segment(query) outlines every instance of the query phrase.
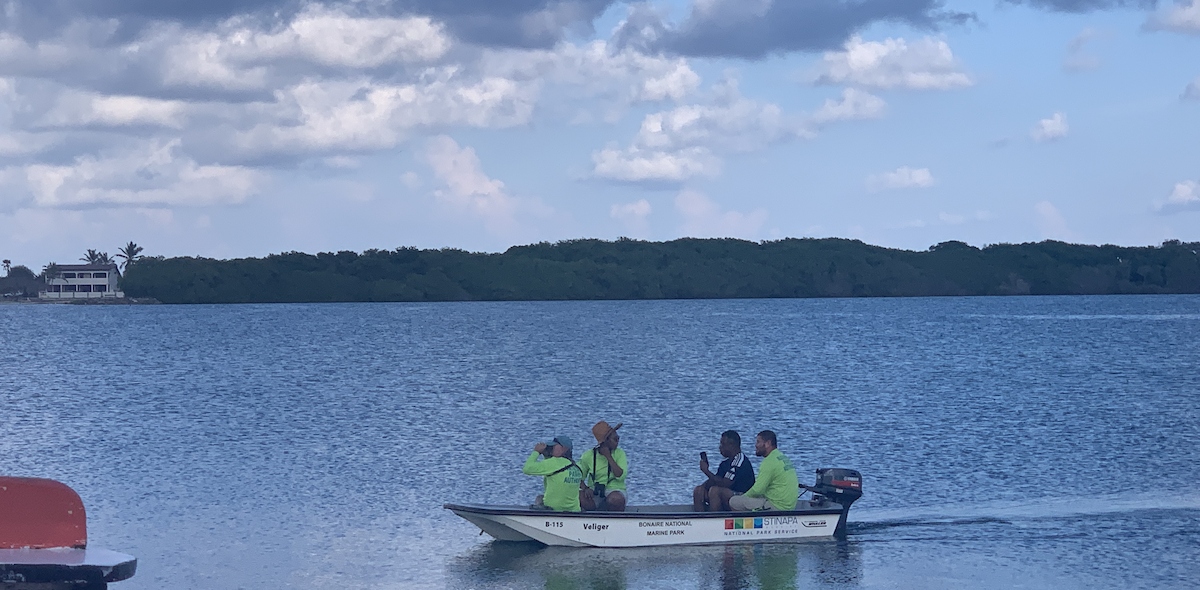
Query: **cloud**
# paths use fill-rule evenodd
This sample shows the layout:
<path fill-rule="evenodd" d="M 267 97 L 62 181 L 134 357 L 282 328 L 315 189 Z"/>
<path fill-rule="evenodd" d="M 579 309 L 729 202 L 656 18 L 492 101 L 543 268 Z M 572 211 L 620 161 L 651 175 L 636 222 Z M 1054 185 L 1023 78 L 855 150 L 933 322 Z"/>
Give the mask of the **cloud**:
<path fill-rule="evenodd" d="M 866 42 L 856 35 L 845 42 L 843 51 L 825 53 L 815 80 L 816 84 L 851 85 L 874 88 L 899 88 L 925 90 L 944 90 L 971 86 L 973 82 L 960 66 L 946 42 L 926 37 L 910 44 L 903 39 L 887 39 L 881 42 Z"/>
<path fill-rule="evenodd" d="M 607 148 L 593 154 L 594 167 L 593 173 L 596 177 L 629 182 L 678 182 L 697 175 L 714 175 L 720 170 L 716 152 L 745 152 L 758 150 L 768 145 L 797 137 L 812 136 L 800 118 L 786 117 L 777 105 L 742 98 L 735 80 L 727 80 L 714 87 L 715 99 L 712 105 L 686 105 L 646 115 L 630 146 L 624 149 Z"/>
<path fill-rule="evenodd" d="M 1183 99 L 1200 100 L 1200 77 L 1198 77 L 1187 86 L 1181 96 Z"/>
<path fill-rule="evenodd" d="M 1048 201 L 1043 201 L 1034 205 L 1034 210 L 1036 217 L 1036 221 L 1043 238 L 1048 239 L 1070 240 L 1073 234 L 1067 227 L 1065 219 L 1061 213 L 1053 204 Z"/>
<path fill-rule="evenodd" d="M 450 125 L 491 128 L 519 125 L 529 121 L 537 95 L 537 87 L 498 77 L 476 80 L 459 78 L 454 67 L 430 73 L 431 78 L 418 84 L 396 85 L 379 84 L 368 78 L 350 81 L 311 81 L 276 92 L 277 102 L 271 105 L 256 106 L 259 123 L 234 135 L 234 143 L 245 155 L 272 154 L 300 154 L 388 149 L 406 139 L 412 130 Z"/>
<path fill-rule="evenodd" d="M 1200 35 L 1200 0 L 1191 0 L 1174 3 L 1168 8 L 1149 17 L 1145 24 L 1145 29 L 1169 31 L 1186 34 Z"/>
<path fill-rule="evenodd" d="M 73 18 L 119 21 L 134 34 L 156 22 L 177 22 L 191 28 L 238 15 L 266 26 L 313 8 L 328 10 L 330 6 L 355 8 L 376 18 L 403 18 L 413 14 L 421 14 L 444 22 L 452 35 L 472 43 L 493 46 L 518 47 L 551 47 L 571 28 L 590 28 L 592 21 L 611 6 L 616 0 L 521 0 L 497 3 L 493 0 L 408 0 L 353 2 L 314 1 L 298 3 L 293 0 L 214 0 L 206 2 L 162 2 L 143 0 L 10 0 L 8 23 L 19 25 L 26 36 L 51 36 Z"/>
<path fill-rule="evenodd" d="M 1040 120 L 1036 126 L 1031 130 L 1030 135 L 1033 140 L 1037 142 L 1044 142 L 1053 141 L 1066 136 L 1070 130 L 1064 114 L 1060 112 L 1056 112 L 1052 117 Z"/>
<path fill-rule="evenodd" d="M 156 126 L 178 129 L 184 125 L 186 105 L 183 101 L 154 99 L 137 96 L 108 96 L 91 93 L 67 91 L 59 95 L 57 104 L 36 122 L 37 127 L 137 126 L 141 125 Z"/>
<path fill-rule="evenodd" d="M 683 218 L 682 232 L 689 237 L 736 237 L 750 239 L 758 237 L 767 218 L 767 211 L 759 209 L 747 214 L 732 210 L 722 211 L 719 205 L 701 193 L 688 190 L 679 192 L 675 200 L 676 208 Z"/>
<path fill-rule="evenodd" d="M 561 42 L 551 50 L 509 50 L 484 52 L 482 59 L 482 69 L 515 79 L 544 79 L 582 89 L 587 96 L 608 96 L 623 106 L 639 102 L 670 100 L 682 100 L 699 86 L 700 78 L 683 58 L 648 55 L 629 48 L 620 48 L 600 40 L 581 45 Z"/>
<path fill-rule="evenodd" d="M 949 23 L 960 23 L 973 19 L 973 15 L 945 11 L 937 0 L 863 0 L 855 2 L 836 0 L 783 1 L 761 0 L 697 0 L 685 20 L 677 25 L 666 23 L 662 15 L 649 8 L 635 8 L 619 28 L 615 36 L 620 42 L 652 51 L 665 51 L 690 56 L 758 59 L 771 54 L 782 54 L 797 51 L 820 51 L 834 48 L 857 31 L 877 22 L 901 23 L 926 29 Z"/>
<path fill-rule="evenodd" d="M 31 164 L 18 169 L 8 168 L 4 174 L 9 180 L 18 179 L 32 195 L 34 204 L 41 207 L 68 208 L 102 205 L 114 206 L 163 205 L 191 206 L 238 203 L 252 195 L 266 178 L 259 172 L 241 166 L 202 165 L 182 154 L 179 140 L 164 142 L 154 140 L 124 150 L 105 153 L 98 157 L 87 155 L 78 157 L 71 165 Z"/>
<path fill-rule="evenodd" d="M 622 204 L 616 204 L 612 205 L 610 212 L 611 217 L 624 223 L 626 227 L 637 235 L 644 235 L 647 229 L 647 218 L 652 213 L 652 208 L 649 202 L 643 198 L 634 202 Z"/>
<path fill-rule="evenodd" d="M 848 120 L 881 118 L 886 112 L 887 103 L 878 97 L 866 92 L 852 88 L 845 88 L 842 93 L 840 100 L 829 99 L 813 113 L 813 120 L 818 123 L 824 123 Z"/>
<path fill-rule="evenodd" d="M 1154 210 L 1159 213 L 1168 214 L 1185 211 L 1200 210 L 1200 183 L 1188 180 L 1176 184 L 1171 194 L 1164 200 L 1154 202 Z"/>
<path fill-rule="evenodd" d="M 1063 69 L 1069 71 L 1080 71 L 1093 70 L 1100 67 L 1100 58 L 1086 52 L 1086 46 L 1092 41 L 1100 37 L 1101 33 L 1095 29 L 1085 28 L 1068 43 L 1065 57 L 1063 63 Z"/>
<path fill-rule="evenodd" d="M 1151 7 L 1155 4 L 1155 0 L 1002 0 L 1005 2 L 1018 5 L 1028 5 L 1035 8 L 1057 12 L 1080 13 L 1107 10 L 1116 8 L 1131 7 L 1142 8 Z"/>
<path fill-rule="evenodd" d="M 434 191 L 434 196 L 440 201 L 446 203 L 459 210 L 468 211 L 483 218 L 487 227 L 494 231 L 509 231 L 515 224 L 514 216 L 517 206 L 517 201 L 505 192 L 503 182 L 489 178 L 482 170 L 482 165 L 473 148 L 460 146 L 452 138 L 442 135 L 428 139 L 422 157 L 446 188 Z"/>
<path fill-rule="evenodd" d="M 914 169 L 909 167 L 901 167 L 891 172 L 873 175 L 867 178 L 866 184 L 869 190 L 876 191 L 910 188 L 928 188 L 936 184 L 936 180 L 927 168 Z"/>

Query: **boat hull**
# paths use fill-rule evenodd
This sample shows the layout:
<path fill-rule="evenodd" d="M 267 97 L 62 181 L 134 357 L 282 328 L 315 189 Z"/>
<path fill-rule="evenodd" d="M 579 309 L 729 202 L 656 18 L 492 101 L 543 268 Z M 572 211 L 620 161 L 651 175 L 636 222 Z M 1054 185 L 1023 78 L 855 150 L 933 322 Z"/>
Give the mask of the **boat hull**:
<path fill-rule="evenodd" d="M 445 508 L 474 524 L 494 538 L 506 541 L 534 541 L 553 546 L 621 548 L 678 545 L 697 545 L 741 543 L 780 542 L 833 537 L 843 514 L 841 506 L 836 504 L 790 511 L 767 511 L 748 513 L 715 512 L 693 513 L 688 506 L 632 507 L 629 511 L 618 513 L 598 512 L 566 513 L 515 507 L 446 504 Z"/>

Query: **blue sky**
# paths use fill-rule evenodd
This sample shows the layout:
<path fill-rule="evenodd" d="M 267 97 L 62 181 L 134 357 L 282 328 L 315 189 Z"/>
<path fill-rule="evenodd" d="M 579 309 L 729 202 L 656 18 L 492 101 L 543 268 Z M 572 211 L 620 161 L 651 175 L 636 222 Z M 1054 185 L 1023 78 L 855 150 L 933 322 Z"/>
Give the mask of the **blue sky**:
<path fill-rule="evenodd" d="M 90 247 L 111 252 L 131 239 L 153 254 L 241 257 L 295 250 L 312 252 L 408 246 L 500 251 L 515 244 L 586 237 L 666 240 L 681 237 L 848 237 L 890 247 L 921 249 L 948 239 L 982 245 L 1043 239 L 1145 246 L 1169 239 L 1200 240 L 1200 0 L 1150 3 L 1084 0 L 982 3 L 923 0 L 678 0 L 637 4 L 607 0 L 361 0 L 335 3 L 268 0 L 162 3 L 141 0 L 11 0 L 0 21 L 0 256 L 38 269 L 48 261 L 71 262 Z"/>

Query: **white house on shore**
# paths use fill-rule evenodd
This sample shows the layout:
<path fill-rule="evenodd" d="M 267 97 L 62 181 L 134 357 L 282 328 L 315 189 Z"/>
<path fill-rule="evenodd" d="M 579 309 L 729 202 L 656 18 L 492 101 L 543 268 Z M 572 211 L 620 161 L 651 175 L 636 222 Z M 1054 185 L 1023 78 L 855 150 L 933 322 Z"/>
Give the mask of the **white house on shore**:
<path fill-rule="evenodd" d="M 46 290 L 39 293 L 39 298 L 50 299 L 124 298 L 124 293 L 118 290 L 119 267 L 114 263 L 106 265 L 58 265 L 58 275 L 48 281 Z"/>

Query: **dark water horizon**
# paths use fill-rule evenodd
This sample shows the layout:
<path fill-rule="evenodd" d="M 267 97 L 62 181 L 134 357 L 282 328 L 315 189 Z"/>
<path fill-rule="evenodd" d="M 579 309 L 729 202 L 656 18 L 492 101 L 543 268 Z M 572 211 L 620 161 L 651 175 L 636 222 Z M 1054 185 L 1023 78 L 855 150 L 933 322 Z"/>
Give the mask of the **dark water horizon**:
<path fill-rule="evenodd" d="M 139 574 L 114 590 L 270 588 L 1191 588 L 1200 572 L 1200 295 L 1074 297 L 208 305 L 186 306 L 0 306 L 4 475 L 55 478 L 77 489 L 88 506 L 90 544 L 137 555 Z M 624 422 L 622 444 L 630 456 L 630 503 L 687 503 L 700 476 L 695 457 L 701 449 L 715 454 L 719 432 L 773 430 L 803 476 L 819 466 L 862 470 L 865 496 L 854 507 L 845 541 L 617 550 L 547 548 L 494 542 L 440 507 L 445 502 L 525 503 L 538 492 L 538 480 L 519 473 L 533 443 L 562 433 L 584 442 L 594 421 Z"/>

